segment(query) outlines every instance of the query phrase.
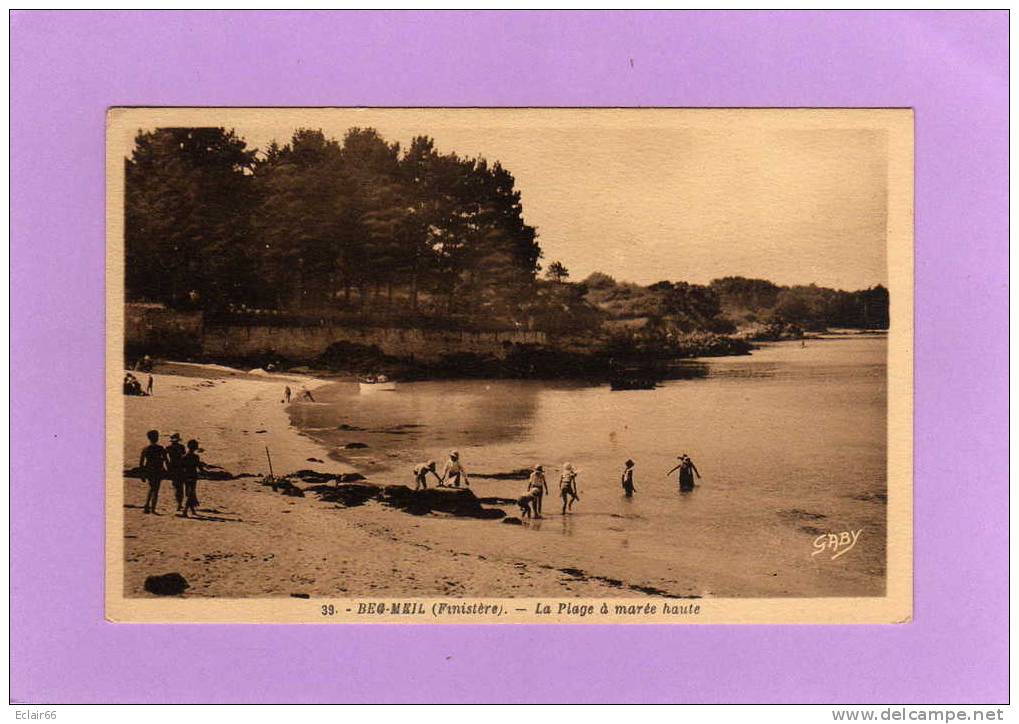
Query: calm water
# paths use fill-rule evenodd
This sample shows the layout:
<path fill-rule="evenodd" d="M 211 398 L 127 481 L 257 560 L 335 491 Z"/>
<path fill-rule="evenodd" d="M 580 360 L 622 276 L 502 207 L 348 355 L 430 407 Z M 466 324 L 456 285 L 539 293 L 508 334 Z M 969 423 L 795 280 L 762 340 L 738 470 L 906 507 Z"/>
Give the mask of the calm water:
<path fill-rule="evenodd" d="M 561 462 L 570 461 L 579 472 L 580 503 L 568 524 L 555 516 L 540 523 L 539 534 L 570 537 L 580 545 L 604 549 L 609 559 L 621 549 L 639 550 L 643 579 L 667 579 L 670 562 L 692 550 L 709 553 L 752 576 L 787 576 L 791 593 L 879 593 L 883 590 L 886 480 L 886 338 L 873 336 L 770 344 L 749 356 L 703 360 L 707 375 L 696 379 L 670 381 L 653 391 L 610 391 L 608 387 L 531 381 L 445 381 L 401 384 L 396 392 L 360 393 L 356 385 L 342 382 L 315 390 L 317 403 L 291 406 L 292 421 L 376 481 L 411 483 L 412 464 L 433 458 L 441 465 L 449 448 L 458 448 L 469 473 L 506 471 L 544 463 L 553 495 L 546 499 L 546 513 L 557 512 L 555 486 Z M 818 532 L 864 529 L 860 548 L 828 565 L 809 555 Z M 682 452 L 691 455 L 703 477 L 694 493 L 679 495 L 675 478 L 664 475 Z M 474 481 L 478 494 L 514 496 L 523 490 L 523 481 Z M 622 497 L 618 476 L 627 457 L 635 459 L 637 495 L 630 501 Z M 368 444 L 366 449 L 342 450 L 350 441 Z M 366 430 L 338 431 L 339 424 Z"/>

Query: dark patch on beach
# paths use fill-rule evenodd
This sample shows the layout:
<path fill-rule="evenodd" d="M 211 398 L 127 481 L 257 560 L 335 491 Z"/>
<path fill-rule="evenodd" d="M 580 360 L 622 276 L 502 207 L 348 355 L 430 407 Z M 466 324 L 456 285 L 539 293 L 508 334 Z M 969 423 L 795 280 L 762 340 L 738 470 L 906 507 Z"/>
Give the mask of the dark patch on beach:
<path fill-rule="evenodd" d="M 292 593 L 291 592 L 290 597 L 302 599 L 310 599 L 310 594 L 306 593 Z"/>
<path fill-rule="evenodd" d="M 807 520 L 820 520 L 828 517 L 824 514 L 805 511 L 798 509 L 792 509 L 784 511 L 780 511 L 779 515 L 786 518 L 798 521 Z"/>
<path fill-rule="evenodd" d="M 650 595 L 676 599 L 689 598 L 702 598 L 698 595 L 679 595 L 651 586 L 639 584 L 630 584 L 618 579 L 603 576 L 591 575 L 580 569 L 569 567 L 556 569 L 576 580 L 598 582 L 614 588 L 625 588 Z"/>
<path fill-rule="evenodd" d="M 343 445 L 343 449 L 351 450 L 352 449 L 365 449 L 369 447 L 366 443 L 358 442 L 350 442 Z"/>
<path fill-rule="evenodd" d="M 852 499 L 865 502 L 872 502 L 887 503 L 887 494 L 879 492 L 877 493 L 868 493 L 852 496 Z"/>

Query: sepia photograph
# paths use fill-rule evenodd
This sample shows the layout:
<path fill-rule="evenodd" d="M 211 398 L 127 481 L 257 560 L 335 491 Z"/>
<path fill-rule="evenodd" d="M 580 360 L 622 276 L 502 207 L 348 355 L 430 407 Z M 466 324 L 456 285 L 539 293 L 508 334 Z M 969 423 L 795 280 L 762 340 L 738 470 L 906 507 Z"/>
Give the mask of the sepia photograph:
<path fill-rule="evenodd" d="M 913 114 L 909 109 L 315 108 L 112 108 L 107 116 L 107 617 L 114 621 L 373 623 L 897 623 L 912 613 Z"/>

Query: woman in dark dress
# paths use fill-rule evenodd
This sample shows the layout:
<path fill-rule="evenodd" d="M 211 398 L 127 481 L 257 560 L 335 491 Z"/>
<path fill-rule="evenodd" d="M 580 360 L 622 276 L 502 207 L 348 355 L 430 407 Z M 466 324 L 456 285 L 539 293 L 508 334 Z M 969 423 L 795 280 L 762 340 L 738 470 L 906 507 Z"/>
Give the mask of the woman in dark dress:
<path fill-rule="evenodd" d="M 695 486 L 695 474 L 698 479 L 701 477 L 699 472 L 693 462 L 688 455 L 684 454 L 678 457 L 679 463 L 666 474 L 667 476 L 678 469 L 678 480 L 680 492 L 689 492 L 693 490 Z"/>

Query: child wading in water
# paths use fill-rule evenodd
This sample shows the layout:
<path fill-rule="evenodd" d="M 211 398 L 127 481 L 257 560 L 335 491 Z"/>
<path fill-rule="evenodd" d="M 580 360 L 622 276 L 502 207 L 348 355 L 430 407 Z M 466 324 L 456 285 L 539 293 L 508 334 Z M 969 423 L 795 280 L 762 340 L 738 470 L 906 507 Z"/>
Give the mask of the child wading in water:
<path fill-rule="evenodd" d="M 442 480 L 436 472 L 436 461 L 429 461 L 426 463 L 420 463 L 413 468 L 415 483 L 415 490 L 428 488 L 426 480 L 429 473 L 436 478 L 441 486 Z"/>
<path fill-rule="evenodd" d="M 634 462 L 632 459 L 628 459 L 625 464 L 624 470 L 622 474 L 621 483 L 626 497 L 631 497 L 635 491 L 634 480 Z"/>
<path fill-rule="evenodd" d="M 144 507 L 144 514 L 156 514 L 160 484 L 166 471 L 167 459 L 166 450 L 158 444 L 159 434 L 157 430 L 150 430 L 146 433 L 150 444 L 141 451 L 139 466 L 142 471 L 142 476 L 149 487 Z"/>
<path fill-rule="evenodd" d="M 570 511 L 574 501 L 579 501 L 576 482 L 577 474 L 573 468 L 572 464 L 567 462 L 563 464 L 562 472 L 559 483 L 560 493 L 563 502 L 562 513 L 564 516 L 569 508 Z"/>
<path fill-rule="evenodd" d="M 700 474 L 690 457 L 686 453 L 677 458 L 680 462 L 665 475 L 668 476 L 674 471 L 678 470 L 678 482 L 680 492 L 689 492 L 693 490 L 695 486 L 694 477 L 701 478 Z"/>
<path fill-rule="evenodd" d="M 527 489 L 524 494 L 530 497 L 535 516 L 540 519 L 542 511 L 542 503 L 544 495 L 548 494 L 548 488 L 542 465 L 539 464 L 534 466 L 533 470 L 529 478 Z"/>
<path fill-rule="evenodd" d="M 197 484 L 199 471 L 206 469 L 206 465 L 201 460 L 198 454 L 199 450 L 198 440 L 192 439 L 187 442 L 187 452 L 182 459 L 181 463 L 183 472 L 185 487 L 185 505 L 182 516 L 186 518 L 191 514 L 197 516 L 197 506 L 199 502 L 197 498 Z"/>

